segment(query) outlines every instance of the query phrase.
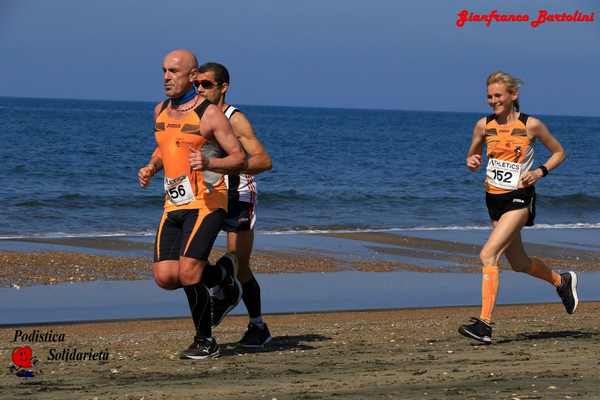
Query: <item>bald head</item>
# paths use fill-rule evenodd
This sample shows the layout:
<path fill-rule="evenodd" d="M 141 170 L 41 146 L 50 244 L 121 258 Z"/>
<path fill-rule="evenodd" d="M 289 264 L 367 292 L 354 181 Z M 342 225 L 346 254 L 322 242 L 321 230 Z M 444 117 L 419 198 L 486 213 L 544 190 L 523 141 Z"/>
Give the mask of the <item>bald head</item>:
<path fill-rule="evenodd" d="M 179 63 L 181 66 L 190 70 L 194 68 L 198 68 L 198 63 L 197 59 L 194 54 L 190 51 L 186 49 L 177 49 L 172 51 L 165 56 L 164 62 L 170 61 Z"/>
<path fill-rule="evenodd" d="M 163 61 L 163 75 L 165 91 L 166 95 L 171 98 L 176 98 L 181 96 L 187 92 L 192 87 L 192 83 L 198 67 L 198 63 L 196 57 L 191 51 L 184 49 L 178 49 L 170 52 L 166 55 Z"/>

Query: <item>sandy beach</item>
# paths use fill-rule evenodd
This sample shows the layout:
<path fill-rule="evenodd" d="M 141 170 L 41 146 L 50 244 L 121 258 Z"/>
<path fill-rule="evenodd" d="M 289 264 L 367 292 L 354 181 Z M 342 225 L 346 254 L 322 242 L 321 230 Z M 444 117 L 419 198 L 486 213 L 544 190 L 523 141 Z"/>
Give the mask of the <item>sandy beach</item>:
<path fill-rule="evenodd" d="M 190 319 L 164 319 L 11 326 L 0 327 L 0 352 L 6 367 L 0 377 L 1 398 L 64 399 L 278 399 L 596 399 L 600 397 L 598 349 L 600 345 L 600 302 L 583 302 L 575 315 L 567 316 L 561 304 L 500 305 L 495 313 L 494 344 L 490 346 L 479 345 L 459 335 L 456 328 L 480 312 L 478 307 L 450 307 L 269 315 L 265 315 L 275 339 L 264 350 L 246 351 L 236 345 L 248 322 L 244 316 L 229 316 L 214 333 L 222 348 L 221 358 L 205 361 L 179 360 L 179 353 L 193 339 Z M 383 233 L 337 234 L 346 243 L 360 243 L 366 250 L 357 258 L 306 249 L 272 250 L 257 249 L 254 259 L 254 270 L 262 273 L 356 271 L 478 272 L 478 245 L 465 242 L 414 237 Z M 78 238 L 31 240 L 26 242 L 40 247 L 40 251 L 0 251 L 0 286 L 7 287 L 108 280 L 151 279 L 149 256 L 95 255 L 95 250 L 127 253 L 131 250 L 150 252 L 150 244 L 119 240 Z M 566 246 L 527 244 L 528 250 L 560 268 L 581 271 L 600 271 L 600 254 L 592 249 L 584 250 Z M 30 346 L 35 361 L 32 378 L 16 377 L 17 369 L 10 368 L 12 351 L 20 346 Z M 56 354 L 84 353 L 107 353 L 107 360 L 58 360 Z M 63 342 L 15 340 L 18 329 L 25 335 L 63 334 Z M 71 251 L 51 250 L 53 245 L 70 246 Z M 224 250 L 218 247 L 213 255 L 213 262 Z"/>
<path fill-rule="evenodd" d="M 262 351 L 245 351 L 235 346 L 248 321 L 243 317 L 229 317 L 214 332 L 223 349 L 221 358 L 205 361 L 180 360 L 177 355 L 191 340 L 191 323 L 188 319 L 113 322 L 19 327 L 30 334 L 34 330 L 64 334 L 65 340 L 60 343 L 13 343 L 16 328 L 0 328 L 2 360 L 8 365 L 13 348 L 27 344 L 33 348 L 33 356 L 38 359 L 33 378 L 20 378 L 6 368 L 0 376 L 0 391 L 5 399 L 194 399 L 370 399 L 595 399 L 600 398 L 598 349 L 600 345 L 600 303 L 583 303 L 575 315 L 568 316 L 560 305 L 502 306 L 497 309 L 493 346 L 477 345 L 457 334 L 457 327 L 479 311 L 475 308 L 448 308 L 266 316 L 274 338 L 271 344 Z M 105 351 L 109 353 L 108 361 L 48 361 L 51 348 Z"/>

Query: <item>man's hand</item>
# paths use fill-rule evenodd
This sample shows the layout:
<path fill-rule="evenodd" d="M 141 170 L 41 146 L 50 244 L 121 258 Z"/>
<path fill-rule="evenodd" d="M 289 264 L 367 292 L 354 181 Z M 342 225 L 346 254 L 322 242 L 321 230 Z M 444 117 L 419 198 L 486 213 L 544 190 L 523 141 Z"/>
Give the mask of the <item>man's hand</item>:
<path fill-rule="evenodd" d="M 153 176 L 156 172 L 156 168 L 153 164 L 149 164 L 139 169 L 138 174 L 138 181 L 139 185 L 143 188 L 147 187 L 150 183 Z"/>
<path fill-rule="evenodd" d="M 477 171 L 481 165 L 481 156 L 477 154 L 474 154 L 466 159 L 466 164 L 469 169 L 473 172 Z"/>
<path fill-rule="evenodd" d="M 189 156 L 189 163 L 192 169 L 202 171 L 209 169 L 209 158 L 205 157 L 205 156 L 200 149 L 195 149 L 191 148 Z"/>

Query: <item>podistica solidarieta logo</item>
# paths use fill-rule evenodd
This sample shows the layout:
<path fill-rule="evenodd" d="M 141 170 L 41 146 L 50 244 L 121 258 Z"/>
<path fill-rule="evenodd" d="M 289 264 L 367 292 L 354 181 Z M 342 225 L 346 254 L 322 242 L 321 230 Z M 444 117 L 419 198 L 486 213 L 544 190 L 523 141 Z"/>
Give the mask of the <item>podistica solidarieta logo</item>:
<path fill-rule="evenodd" d="M 29 378 L 33 377 L 41 371 L 40 366 L 43 361 L 51 362 L 55 361 L 70 362 L 97 361 L 106 361 L 110 358 L 108 349 L 97 351 L 91 348 L 83 351 L 77 348 L 65 346 L 65 334 L 52 331 L 54 330 L 42 331 L 37 329 L 27 332 L 17 329 L 13 338 L 12 342 L 20 344 L 29 343 L 14 348 L 11 355 L 11 361 L 9 365 L 9 370 L 17 376 Z M 35 349 L 30 346 L 34 343 L 56 343 L 56 347 L 40 349 Z"/>

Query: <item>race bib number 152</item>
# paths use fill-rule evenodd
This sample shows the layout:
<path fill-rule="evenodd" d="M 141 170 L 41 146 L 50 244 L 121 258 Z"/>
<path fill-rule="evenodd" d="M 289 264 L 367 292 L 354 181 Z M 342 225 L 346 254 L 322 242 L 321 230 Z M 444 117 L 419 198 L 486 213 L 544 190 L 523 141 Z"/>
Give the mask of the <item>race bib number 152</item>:
<path fill-rule="evenodd" d="M 491 184 L 499 188 L 514 190 L 518 188 L 521 170 L 521 164 L 512 162 L 499 160 L 490 157 L 487 167 L 487 177 Z"/>

